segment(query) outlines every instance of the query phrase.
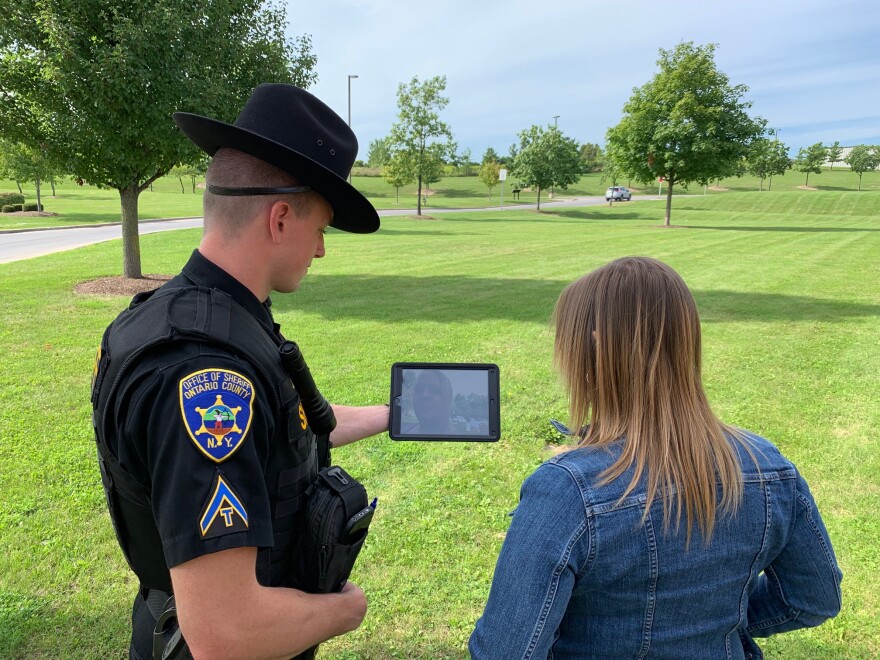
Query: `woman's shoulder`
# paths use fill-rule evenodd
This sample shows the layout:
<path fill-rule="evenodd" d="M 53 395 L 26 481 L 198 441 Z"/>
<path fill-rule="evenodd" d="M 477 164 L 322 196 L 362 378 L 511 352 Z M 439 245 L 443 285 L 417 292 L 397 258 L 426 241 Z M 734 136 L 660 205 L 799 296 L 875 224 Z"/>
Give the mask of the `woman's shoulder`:
<path fill-rule="evenodd" d="M 766 477 L 768 472 L 775 472 L 786 473 L 795 471 L 795 467 L 791 461 L 785 457 L 774 443 L 756 433 L 738 428 L 738 437 L 732 440 L 735 447 L 738 452 L 744 475 L 761 473 Z"/>
<path fill-rule="evenodd" d="M 615 463 L 621 457 L 623 440 L 610 443 L 598 445 L 575 446 L 560 453 L 546 461 L 545 465 L 555 465 L 567 470 L 592 474 L 597 470 L 603 470 Z"/>
<path fill-rule="evenodd" d="M 617 498 L 620 494 L 614 484 L 605 484 L 600 487 L 598 482 L 599 476 L 619 459 L 621 452 L 621 442 L 617 442 L 599 446 L 579 446 L 563 451 L 543 462 L 527 479 L 533 485 L 544 488 L 552 487 L 557 488 L 562 487 L 555 482 L 564 481 L 580 491 L 585 503 L 594 504 L 598 501 Z M 624 485 L 630 481 L 630 473 L 628 469 L 621 478 L 614 481 Z"/>

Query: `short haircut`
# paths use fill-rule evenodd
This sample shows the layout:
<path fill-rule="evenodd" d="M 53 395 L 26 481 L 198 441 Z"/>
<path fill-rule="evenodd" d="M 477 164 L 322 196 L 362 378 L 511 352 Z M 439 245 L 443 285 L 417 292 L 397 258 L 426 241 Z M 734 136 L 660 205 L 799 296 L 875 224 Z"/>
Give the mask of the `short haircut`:
<path fill-rule="evenodd" d="M 230 238 L 237 236 L 242 228 L 255 217 L 276 202 L 282 200 L 289 202 L 298 218 L 307 215 L 312 209 L 318 194 L 313 192 L 271 195 L 237 196 L 216 195 L 206 191 L 203 200 L 203 205 L 206 230 L 215 226 L 223 231 Z M 207 170 L 206 183 L 214 185 L 232 187 L 268 187 L 304 185 L 296 177 L 273 165 L 235 149 L 223 148 L 216 152 Z"/>

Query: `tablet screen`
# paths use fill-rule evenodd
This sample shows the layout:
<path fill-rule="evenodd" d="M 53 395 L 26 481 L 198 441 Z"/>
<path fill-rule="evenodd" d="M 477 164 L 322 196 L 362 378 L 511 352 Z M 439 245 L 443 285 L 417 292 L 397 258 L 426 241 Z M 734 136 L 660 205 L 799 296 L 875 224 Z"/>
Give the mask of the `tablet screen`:
<path fill-rule="evenodd" d="M 434 440 L 497 441 L 500 436 L 499 420 L 498 371 L 497 365 L 452 363 L 397 363 L 392 369 L 391 417 L 390 434 L 394 440 Z"/>

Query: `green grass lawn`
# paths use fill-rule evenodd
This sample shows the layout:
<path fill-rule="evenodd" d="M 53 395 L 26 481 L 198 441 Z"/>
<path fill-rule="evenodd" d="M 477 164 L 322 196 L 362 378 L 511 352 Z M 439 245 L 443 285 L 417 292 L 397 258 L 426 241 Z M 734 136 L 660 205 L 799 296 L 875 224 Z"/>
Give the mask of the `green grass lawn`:
<path fill-rule="evenodd" d="M 120 206 L 118 193 L 114 190 L 103 190 L 88 186 L 79 186 L 69 179 L 62 179 L 56 186 L 56 196 L 51 196 L 51 188 L 45 184 L 42 188 L 42 200 L 45 210 L 61 214 L 57 217 L 25 217 L 0 214 L 0 231 L 41 227 L 58 227 L 120 222 Z M 197 188 L 194 195 L 190 180 L 179 181 L 176 177 L 166 177 L 157 181 L 151 189 L 141 194 L 139 201 L 139 216 L 141 220 L 202 216 L 202 190 Z M 427 192 L 423 212 L 429 215 L 434 208 L 480 208 L 497 207 L 501 202 L 501 186 L 496 186 L 490 193 L 477 177 L 445 177 Z M 352 183 L 379 209 L 415 209 L 417 202 L 417 189 L 415 185 L 403 186 L 398 193 L 380 177 L 356 177 Z M 810 185 L 820 191 L 857 191 L 858 177 L 845 168 L 810 175 Z M 757 191 L 760 183 L 753 177 L 723 179 L 711 188 L 692 186 L 688 190 L 677 186 L 674 190 L 675 195 L 715 195 L 725 192 Z M 600 173 L 583 175 L 576 184 L 555 192 L 555 199 L 603 195 L 609 181 Z M 770 193 L 798 190 L 806 178 L 800 172 L 788 171 L 783 177 L 774 177 Z M 521 193 L 517 202 L 512 195 L 515 177 L 504 183 L 504 207 L 536 203 L 536 191 L 526 190 Z M 880 171 L 863 174 L 862 191 L 880 191 Z M 657 186 L 622 180 L 621 184 L 631 187 L 636 194 L 655 195 L 661 190 Z M 0 180 L 0 192 L 18 192 L 14 182 Z M 28 202 L 36 202 L 35 190 L 32 184 L 22 186 Z M 541 202 L 550 201 L 549 191 L 542 191 Z"/>
<path fill-rule="evenodd" d="M 566 402 L 551 363 L 550 311 L 562 287 L 583 273 L 618 256 L 636 254 L 658 257 L 678 269 L 694 293 L 704 321 L 704 379 L 717 412 L 728 422 L 765 434 L 799 465 L 819 503 L 844 573 L 842 615 L 816 629 L 786 634 L 763 642 L 769 659 L 864 659 L 880 657 L 880 393 L 880 192 L 787 191 L 775 181 L 772 193 L 695 194 L 675 201 L 672 229 L 662 229 L 663 202 L 642 202 L 540 213 L 510 210 L 447 215 L 435 220 L 383 218 L 381 231 L 365 237 L 330 231 L 326 258 L 314 264 L 299 293 L 275 296 L 273 308 L 287 335 L 299 341 L 318 383 L 331 401 L 355 405 L 387 401 L 390 365 L 396 361 L 488 361 L 500 364 L 503 438 L 498 444 L 396 443 L 383 435 L 334 452 L 335 460 L 363 481 L 380 504 L 353 579 L 366 590 L 371 609 L 358 632 L 325 645 L 322 658 L 466 658 L 466 641 L 487 597 L 494 564 L 523 478 L 551 455 L 557 439 L 546 420 L 565 417 Z M 128 303 L 126 299 L 81 297 L 71 291 L 77 282 L 120 273 L 121 247 L 118 241 L 0 266 L 0 350 L 6 356 L 0 376 L 0 604 L 0 658 L 127 658 L 129 606 L 136 586 L 117 547 L 103 501 L 90 428 L 89 383 L 94 353 L 105 325 Z M 198 241 L 198 229 L 142 236 L 143 272 L 176 273 Z"/>

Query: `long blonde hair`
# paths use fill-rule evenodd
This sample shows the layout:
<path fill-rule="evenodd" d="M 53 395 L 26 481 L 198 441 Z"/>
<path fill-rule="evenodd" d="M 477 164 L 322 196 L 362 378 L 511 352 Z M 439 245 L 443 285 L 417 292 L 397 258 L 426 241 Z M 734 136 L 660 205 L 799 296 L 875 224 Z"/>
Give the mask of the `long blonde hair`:
<path fill-rule="evenodd" d="M 656 496 L 663 501 L 664 527 L 667 531 L 674 514 L 676 530 L 685 514 L 688 545 L 695 520 L 707 544 L 717 521 L 717 480 L 721 489 L 720 510 L 735 513 L 742 496 L 743 480 L 738 455 L 731 441 L 745 443 L 742 433 L 722 423 L 712 412 L 701 383 L 701 344 L 700 321 L 693 297 L 681 277 L 670 266 L 649 257 L 627 257 L 612 262 L 571 283 L 560 295 L 552 317 L 555 328 L 554 360 L 570 396 L 570 421 L 573 428 L 582 428 L 580 444 L 596 446 L 623 440 L 621 457 L 599 476 L 601 484 L 615 480 L 633 466 L 633 476 L 620 500 L 630 494 L 646 472 L 647 498 L 643 520 Z"/>

